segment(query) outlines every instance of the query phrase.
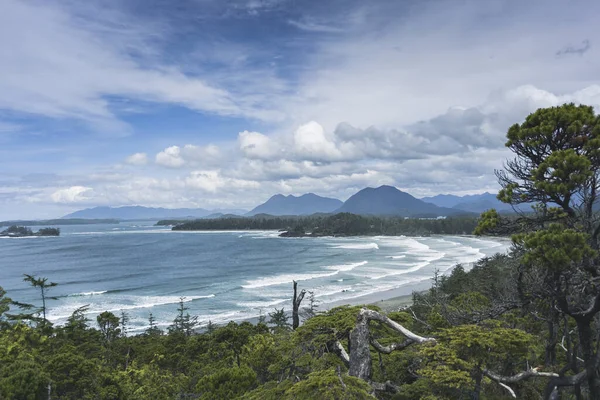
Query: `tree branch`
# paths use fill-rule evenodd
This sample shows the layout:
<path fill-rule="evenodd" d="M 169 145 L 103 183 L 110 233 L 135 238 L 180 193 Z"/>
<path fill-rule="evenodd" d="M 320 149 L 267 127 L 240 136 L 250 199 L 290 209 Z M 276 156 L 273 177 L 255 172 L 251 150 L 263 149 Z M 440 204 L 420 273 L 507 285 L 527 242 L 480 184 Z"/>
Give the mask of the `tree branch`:
<path fill-rule="evenodd" d="M 513 398 L 517 398 L 516 394 L 512 388 L 511 388 L 507 385 L 501 382 L 497 382 L 497 383 L 508 391 L 510 391 L 509 392 Z"/>
<path fill-rule="evenodd" d="M 512 376 L 505 376 L 499 375 L 493 372 L 486 369 L 483 370 L 483 374 L 489 378 L 497 382 L 502 383 L 516 383 L 528 379 L 532 377 L 543 377 L 558 378 L 560 374 L 549 372 L 540 372 L 536 369 L 538 368 L 535 368 L 524 371 Z"/>
<path fill-rule="evenodd" d="M 418 343 L 431 342 L 436 342 L 435 338 L 423 337 L 418 335 L 412 332 L 404 327 L 398 323 L 392 320 L 386 316 L 375 311 L 364 308 L 359 312 L 359 318 L 363 318 L 368 321 L 371 320 L 375 320 L 385 324 L 392 329 L 402 334 L 413 341 Z"/>
<path fill-rule="evenodd" d="M 343 346 L 340 341 L 336 341 L 333 343 L 333 347 L 335 351 L 335 352 L 342 360 L 346 365 L 349 365 L 350 359 L 349 355 L 348 354 Z"/>
<path fill-rule="evenodd" d="M 393 393 L 397 393 L 399 391 L 399 387 L 388 380 L 389 381 L 387 381 L 383 383 L 370 381 L 368 382 L 371 386 L 375 390 Z"/>
<path fill-rule="evenodd" d="M 387 346 L 382 345 L 375 339 L 371 338 L 371 344 L 377 351 L 381 353 L 388 354 L 396 350 L 401 350 L 409 346 L 416 342 L 411 339 L 407 339 L 401 343 L 394 343 Z"/>

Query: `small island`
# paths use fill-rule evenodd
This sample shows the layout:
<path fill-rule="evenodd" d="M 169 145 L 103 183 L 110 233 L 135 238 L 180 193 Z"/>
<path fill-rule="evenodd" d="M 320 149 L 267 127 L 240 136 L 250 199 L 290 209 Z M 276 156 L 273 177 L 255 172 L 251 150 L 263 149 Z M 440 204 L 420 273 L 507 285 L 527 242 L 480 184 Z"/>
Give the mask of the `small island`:
<path fill-rule="evenodd" d="M 0 237 L 20 237 L 43 236 L 60 236 L 60 228 L 42 228 L 35 232 L 30 229 L 30 228 L 22 226 L 13 225 L 8 228 L 0 232 Z"/>

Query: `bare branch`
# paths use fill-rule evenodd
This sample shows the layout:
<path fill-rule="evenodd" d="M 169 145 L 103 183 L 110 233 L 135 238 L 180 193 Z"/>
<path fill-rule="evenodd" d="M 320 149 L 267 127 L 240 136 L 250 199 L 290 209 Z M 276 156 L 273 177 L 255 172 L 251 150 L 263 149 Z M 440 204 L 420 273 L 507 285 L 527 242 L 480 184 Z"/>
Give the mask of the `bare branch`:
<path fill-rule="evenodd" d="M 383 391 L 385 392 L 396 393 L 399 391 L 399 387 L 388 380 L 388 381 L 384 382 L 384 383 L 369 381 L 369 383 L 374 390 Z"/>
<path fill-rule="evenodd" d="M 413 341 L 418 343 L 431 342 L 437 341 L 434 338 L 424 337 L 418 335 L 412 332 L 404 327 L 398 323 L 392 320 L 388 317 L 375 311 L 364 308 L 359 312 L 359 318 L 361 317 L 368 321 L 371 320 L 375 320 L 383 323 L 392 329 L 402 334 Z"/>
<path fill-rule="evenodd" d="M 332 344 L 337 355 L 343 360 L 346 365 L 348 365 L 350 361 L 350 358 L 348 354 L 342 344 L 338 341 L 337 341 Z"/>
<path fill-rule="evenodd" d="M 372 372 L 371 353 L 370 345 L 372 342 L 371 334 L 369 328 L 369 322 L 373 320 L 378 321 L 386 325 L 395 331 L 400 333 L 407 337 L 411 343 L 420 343 L 431 342 L 435 343 L 435 338 L 430 338 L 422 337 L 412 332 L 384 315 L 372 310 L 362 308 L 358 314 L 356 326 L 350 333 L 350 345 L 351 351 L 349 359 L 349 375 L 354 376 L 369 382 L 371 381 Z M 397 344 L 388 348 L 382 346 L 375 341 L 374 346 L 390 352 L 394 349 L 400 349 L 410 344 L 408 342 L 405 346 Z"/>
<path fill-rule="evenodd" d="M 415 343 L 415 341 L 411 339 L 407 339 L 402 343 L 394 343 L 387 346 L 384 346 L 380 344 L 377 340 L 372 338 L 371 343 L 375 349 L 381 353 L 388 354 L 396 350 L 401 350 L 409 346 L 414 343 Z"/>
<path fill-rule="evenodd" d="M 508 391 L 510 391 L 509 392 L 513 398 L 517 398 L 516 394 L 512 388 L 511 388 L 507 385 L 501 382 L 497 382 L 497 383 Z"/>
<path fill-rule="evenodd" d="M 558 378 L 560 374 L 549 372 L 538 372 L 537 368 L 533 368 L 526 371 L 524 371 L 512 376 L 505 376 L 499 375 L 486 369 L 483 371 L 484 375 L 497 382 L 504 383 L 516 383 L 528 379 L 532 377 L 541 377 Z"/>

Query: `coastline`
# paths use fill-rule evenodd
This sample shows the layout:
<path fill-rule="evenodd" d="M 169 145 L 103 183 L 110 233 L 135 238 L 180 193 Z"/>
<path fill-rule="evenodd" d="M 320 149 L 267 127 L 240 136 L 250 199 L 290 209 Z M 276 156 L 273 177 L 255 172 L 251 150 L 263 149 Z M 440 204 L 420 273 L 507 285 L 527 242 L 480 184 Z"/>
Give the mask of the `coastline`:
<path fill-rule="evenodd" d="M 376 305 L 386 312 L 398 311 L 398 309 L 412 305 L 412 294 L 415 292 L 420 292 L 428 290 L 431 286 L 433 276 L 418 282 L 409 284 L 396 288 L 372 293 L 365 295 L 323 304 L 319 309 L 324 311 L 338 306 L 347 305 Z"/>

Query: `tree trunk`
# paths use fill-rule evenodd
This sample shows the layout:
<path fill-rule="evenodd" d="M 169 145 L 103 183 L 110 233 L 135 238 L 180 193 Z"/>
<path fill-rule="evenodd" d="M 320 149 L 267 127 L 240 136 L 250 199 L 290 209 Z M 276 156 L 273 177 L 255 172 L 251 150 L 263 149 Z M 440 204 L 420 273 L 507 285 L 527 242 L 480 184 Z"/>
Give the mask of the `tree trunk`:
<path fill-rule="evenodd" d="M 297 329 L 299 325 L 299 308 L 302 301 L 304 297 L 306 292 L 304 289 L 297 296 L 297 282 L 293 280 L 293 287 L 294 293 L 293 298 L 292 325 L 293 330 Z"/>
<path fill-rule="evenodd" d="M 356 327 L 350 332 L 350 360 L 349 375 L 354 376 L 369 382 L 372 376 L 372 362 L 370 348 L 370 334 L 368 324 L 368 320 L 364 314 L 359 313 Z"/>
<path fill-rule="evenodd" d="M 556 364 L 556 346 L 558 342 L 559 313 L 555 310 L 554 305 L 554 301 L 552 301 L 550 307 L 550 313 L 549 318 L 547 322 L 548 330 L 548 336 L 546 345 L 545 350 L 545 366 L 552 366 Z"/>
<path fill-rule="evenodd" d="M 471 400 L 479 400 L 480 398 L 481 388 L 481 384 L 483 376 L 483 374 L 479 368 L 478 367 L 474 377 L 475 385 L 471 398 L 473 399 Z"/>
<path fill-rule="evenodd" d="M 596 358 L 594 352 L 594 345 L 592 336 L 593 334 L 590 324 L 591 324 L 590 318 L 576 318 L 580 344 L 584 361 L 590 399 L 600 399 L 600 389 L 598 385 L 596 367 Z"/>

